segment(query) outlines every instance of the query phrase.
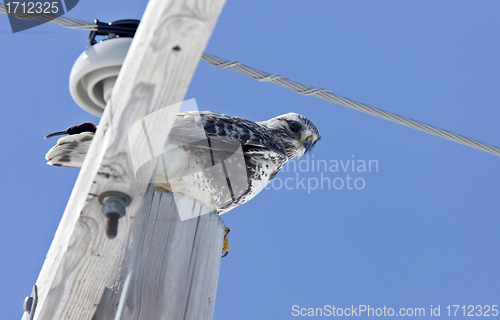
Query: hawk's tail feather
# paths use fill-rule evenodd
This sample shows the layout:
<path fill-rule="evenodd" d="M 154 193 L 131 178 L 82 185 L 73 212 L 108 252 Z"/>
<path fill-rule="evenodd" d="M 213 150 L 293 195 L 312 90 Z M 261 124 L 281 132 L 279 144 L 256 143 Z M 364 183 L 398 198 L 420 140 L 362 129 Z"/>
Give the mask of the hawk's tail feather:
<path fill-rule="evenodd" d="M 46 155 L 46 159 L 49 165 L 66 167 L 81 168 L 82 165 L 87 153 L 94 134 L 93 132 L 83 132 L 83 133 L 71 135 L 60 138 L 55 146 L 50 149 Z"/>

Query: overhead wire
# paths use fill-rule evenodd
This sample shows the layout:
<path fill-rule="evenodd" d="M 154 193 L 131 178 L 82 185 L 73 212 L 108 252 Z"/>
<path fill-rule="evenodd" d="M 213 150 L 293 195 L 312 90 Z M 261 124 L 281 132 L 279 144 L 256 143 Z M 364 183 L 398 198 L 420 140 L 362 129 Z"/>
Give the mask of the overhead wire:
<path fill-rule="evenodd" d="M 290 89 L 297 93 L 317 97 L 332 102 L 403 125 L 462 144 L 500 157 L 500 148 L 430 125 L 399 115 L 352 100 L 335 94 L 331 91 L 326 89 L 313 87 L 293 81 L 284 76 L 264 72 L 248 66 L 240 62 L 227 60 L 207 53 L 203 53 L 201 60 L 205 61 L 211 65 L 221 68 L 225 68 L 245 74 L 256 80 L 263 82 L 270 82 Z M 61 26 L 74 29 L 96 31 L 99 26 L 95 23 L 74 19 L 62 17 L 56 17 L 51 14 L 24 14 L 20 12 L 16 13 L 8 13 L 20 19 L 35 19 L 47 22 L 59 24 Z M 4 4 L 0 4 L 0 13 L 7 13 L 7 9 Z"/>
<path fill-rule="evenodd" d="M 234 61 L 230 61 L 210 54 L 204 53 L 201 59 L 216 67 L 230 69 L 247 75 L 258 81 L 271 82 L 290 89 L 299 94 L 314 96 L 335 103 L 400 124 L 431 134 L 475 148 L 495 155 L 500 156 L 500 148 L 469 138 L 455 133 L 402 116 L 339 96 L 335 94 L 331 91 L 323 88 L 317 88 L 305 85 L 291 80 L 281 75 L 271 74 L 249 67 L 242 63 Z"/>

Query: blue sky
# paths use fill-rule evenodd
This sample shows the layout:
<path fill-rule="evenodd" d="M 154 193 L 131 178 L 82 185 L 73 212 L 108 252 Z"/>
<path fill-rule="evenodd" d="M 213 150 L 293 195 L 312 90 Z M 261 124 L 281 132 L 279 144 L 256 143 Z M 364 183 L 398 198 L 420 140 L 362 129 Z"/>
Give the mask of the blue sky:
<path fill-rule="evenodd" d="M 424 308 L 428 318 L 430 306 L 441 306 L 441 317 L 445 316 L 447 305 L 500 305 L 500 195 L 500 159 L 492 155 L 312 97 L 301 96 L 279 86 L 259 82 L 229 70 L 220 70 L 201 61 L 185 98 L 195 98 L 199 108 L 260 121 L 288 112 L 298 112 L 312 120 L 323 136 L 308 159 L 333 161 L 376 160 L 379 171 L 306 172 L 290 170 L 277 176 L 293 190 L 277 186 L 221 217 L 232 230 L 230 235 L 231 253 L 222 260 L 214 319 L 293 319 L 293 305 L 303 308 L 341 307 L 368 305 L 373 308 Z M 327 88 L 340 95 L 500 147 L 500 3 L 496 1 L 319 1 L 228 1 L 205 52 L 238 61 L 267 72 L 281 74 L 305 84 Z M 73 63 L 86 46 L 87 33 L 47 24 L 12 35 L 6 15 L 0 18 L 2 75 L 0 81 L 2 154 L 1 160 L 0 271 L 0 308 L 4 319 L 20 319 L 23 300 L 36 280 L 79 170 L 46 166 L 43 155 L 57 140 L 43 140 L 43 136 L 79 123 L 99 120 L 76 106 L 68 92 L 68 78 Z M 108 21 L 141 17 L 147 1 L 82 1 L 67 15 L 75 19 Z M 332 179 L 362 179 L 364 188 L 307 190 L 307 181 L 320 181 L 321 177 Z M 297 185 L 297 175 L 306 185 Z"/>

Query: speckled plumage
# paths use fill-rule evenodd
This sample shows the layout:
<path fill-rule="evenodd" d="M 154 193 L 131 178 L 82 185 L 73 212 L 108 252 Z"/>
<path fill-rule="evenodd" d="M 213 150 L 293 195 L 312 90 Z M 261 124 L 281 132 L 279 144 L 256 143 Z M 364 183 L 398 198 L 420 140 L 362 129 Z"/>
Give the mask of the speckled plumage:
<path fill-rule="evenodd" d="M 255 122 L 245 119 L 206 111 L 201 112 L 185 112 L 179 113 L 159 162 L 155 180 L 155 188 L 162 191 L 178 193 L 199 200 L 210 208 L 222 214 L 248 201 L 260 192 L 281 169 L 288 160 L 302 155 L 314 145 L 320 137 L 318 130 L 308 119 L 298 114 L 290 113 L 262 122 Z M 61 138 L 56 145 L 46 154 L 49 165 L 73 167 L 81 167 L 85 154 L 88 149 L 93 132 L 85 132 L 77 133 L 73 130 L 71 135 Z"/>

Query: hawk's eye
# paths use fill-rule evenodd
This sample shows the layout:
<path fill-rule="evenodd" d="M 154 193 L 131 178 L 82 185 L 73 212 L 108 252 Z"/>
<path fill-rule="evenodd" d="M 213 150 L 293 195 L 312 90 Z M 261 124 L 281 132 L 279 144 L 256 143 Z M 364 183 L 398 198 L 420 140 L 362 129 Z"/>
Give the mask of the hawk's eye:
<path fill-rule="evenodd" d="M 298 123 L 294 122 L 290 122 L 289 125 L 290 130 L 293 132 L 298 132 L 300 129 L 300 125 Z"/>

